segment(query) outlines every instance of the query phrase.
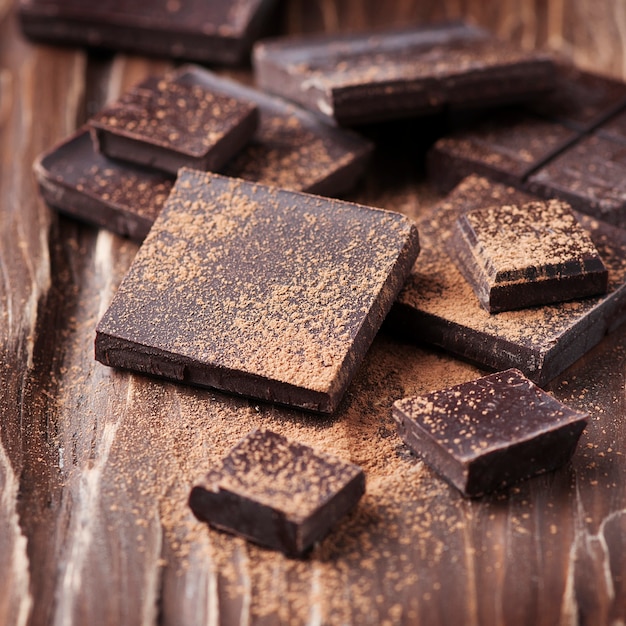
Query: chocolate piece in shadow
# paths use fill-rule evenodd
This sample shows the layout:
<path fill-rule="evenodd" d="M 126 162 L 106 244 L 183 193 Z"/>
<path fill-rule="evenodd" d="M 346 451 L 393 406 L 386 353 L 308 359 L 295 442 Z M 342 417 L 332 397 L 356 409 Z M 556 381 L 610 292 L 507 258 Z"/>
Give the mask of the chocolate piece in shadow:
<path fill-rule="evenodd" d="M 483 206 L 523 203 L 533 199 L 529 195 L 477 177 L 470 177 L 463 182 L 437 207 L 419 222 L 421 245 L 420 255 L 388 318 L 387 328 L 400 336 L 438 346 L 489 368 L 504 369 L 516 367 L 537 384 L 543 385 L 563 371 L 594 346 L 609 332 L 626 320 L 626 231 L 580 214 L 575 216 L 588 233 L 609 272 L 609 283 L 606 295 L 491 315 L 481 307 L 471 287 L 447 255 L 444 242 L 449 238 L 455 221 L 462 212 Z"/>
<path fill-rule="evenodd" d="M 255 45 L 253 56 L 257 83 L 264 89 L 291 99 L 344 125 L 354 125 L 401 117 L 413 117 L 432 113 L 444 108 L 475 108 L 515 102 L 553 87 L 554 66 L 550 58 L 540 53 L 523 51 L 510 44 L 497 40 L 484 30 L 458 23 L 366 34 L 326 35 L 266 40 Z"/>
<path fill-rule="evenodd" d="M 110 159 L 95 150 L 91 141 L 88 128 L 83 129 L 38 158 L 33 167 L 44 199 L 56 210 L 85 222 L 106 228 L 118 234 L 140 241 L 145 237 L 166 200 L 173 185 L 173 176 L 143 167 Z"/>
<path fill-rule="evenodd" d="M 608 279 L 608 272 L 588 234 L 579 225 L 569 206 L 561 201 L 552 201 L 488 207 L 466 212 L 459 216 L 448 242 L 448 250 L 461 272 L 471 285 L 482 306 L 491 313 L 581 298 L 606 293 Z"/>
<path fill-rule="evenodd" d="M 242 149 L 254 134 L 258 121 L 257 105 L 204 87 L 189 74 L 183 82 L 176 73 L 159 79 L 148 79 L 122 95 L 118 101 L 107 106 L 89 121 L 93 139 L 99 151 L 110 157 L 154 168 L 176 175 L 179 168 L 187 166 L 202 170 L 217 170 Z M 199 76 L 202 71 L 197 69 L 194 76 Z"/>
<path fill-rule="evenodd" d="M 114 0 L 103 2 L 86 2 L 82 0 L 20 0 L 19 9 L 20 24 L 25 35 L 35 40 L 64 44 L 75 44 L 192 60 L 207 63 L 237 64 L 248 58 L 252 42 L 260 35 L 268 16 L 276 3 L 275 0 L 171 0 L 136 0 L 129 2 Z"/>
<path fill-rule="evenodd" d="M 317 541 L 327 534 L 331 527 L 357 504 L 365 490 L 365 475 L 359 467 L 328 454 L 319 452 L 267 430 L 255 430 L 237 444 L 220 463 L 193 487 L 188 503 L 197 517 L 215 527 L 244 537 L 254 542 L 294 557 L 301 556 Z"/>
<path fill-rule="evenodd" d="M 510 369 L 443 390 L 398 401 L 393 405 L 393 414 L 401 437 L 409 447 L 466 496 L 475 497 L 505 487 L 522 479 L 557 468 L 569 460 L 588 419 L 588 415 L 570 409 L 529 381 L 519 370 Z"/>
<path fill-rule="evenodd" d="M 96 330 L 96 358 L 105 364 L 320 412 L 334 411 L 411 269 L 419 250 L 417 231 L 410 220 L 396 213 L 284 190 L 192 170 L 182 169 L 168 200 Z"/>
<path fill-rule="evenodd" d="M 626 147 L 624 143 L 611 140 L 597 134 L 593 134 L 584 138 L 529 177 L 526 187 L 532 192 L 545 198 L 557 197 L 569 202 L 574 209 L 622 228 L 626 227 Z"/>
<path fill-rule="evenodd" d="M 248 144 L 219 171 L 227 175 L 293 190 L 332 196 L 348 191 L 362 174 L 373 150 L 371 143 L 353 132 L 332 126 L 320 120 L 318 116 L 285 101 L 193 66 L 184 66 L 177 72 L 177 80 L 183 83 L 191 81 L 210 90 L 215 90 L 235 98 L 257 104 L 259 112 L 259 125 L 255 134 Z"/>

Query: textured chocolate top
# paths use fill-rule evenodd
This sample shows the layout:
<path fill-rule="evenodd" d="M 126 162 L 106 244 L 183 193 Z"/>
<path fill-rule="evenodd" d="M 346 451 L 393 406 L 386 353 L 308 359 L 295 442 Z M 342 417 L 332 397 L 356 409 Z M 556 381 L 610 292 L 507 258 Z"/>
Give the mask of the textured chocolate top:
<path fill-rule="evenodd" d="M 189 81 L 182 82 L 175 75 L 156 81 L 150 80 L 137 86 L 121 96 L 118 101 L 107 106 L 90 120 L 90 125 L 100 130 L 150 144 L 164 147 L 192 157 L 201 157 L 205 155 L 249 117 L 256 107 L 253 103 L 239 100 L 218 92 L 208 90 Z"/>
<path fill-rule="evenodd" d="M 313 410 L 333 411 L 409 272 L 419 248 L 416 229 L 407 218 L 394 213 L 183 169 L 174 189 L 97 330 L 97 353 L 106 363 L 117 364 L 109 352 L 112 343 L 128 344 L 130 353 L 162 354 L 208 371 L 231 372 L 228 379 L 207 383 L 205 377 L 189 381 L 302 406 L 303 400 L 283 394 L 270 381 L 322 394 L 319 406 L 308 406 Z M 249 389 L 249 381 L 268 386 L 266 391 Z M 179 372 L 174 378 L 185 381 L 185 375 Z M 119 364 L 129 364 L 124 354 Z"/>
<path fill-rule="evenodd" d="M 441 205 L 419 222 L 422 250 L 411 275 L 396 302 L 404 312 L 405 326 L 396 328 L 397 332 L 407 332 L 425 342 L 431 342 L 489 366 L 498 368 L 517 367 L 533 380 L 542 384 L 555 376 L 593 345 L 589 327 L 595 325 L 593 341 L 598 342 L 607 330 L 621 319 L 626 298 L 626 233 L 590 218 L 576 215 L 581 224 L 588 232 L 609 271 L 608 294 L 602 296 L 491 315 L 481 307 L 469 284 L 448 257 L 442 244 L 449 236 L 453 224 L 461 212 L 484 206 L 532 201 L 529 195 L 477 177 L 469 177 L 450 194 Z M 575 345 L 581 350 L 577 356 L 573 356 Z"/>
<path fill-rule="evenodd" d="M 533 439 L 567 424 L 587 420 L 588 415 L 572 410 L 539 388 L 516 369 L 510 369 L 423 396 L 417 396 L 397 401 L 394 405 L 394 409 L 404 414 L 441 448 L 461 463 L 465 463 L 500 449 L 505 449 L 522 441 Z"/>
<path fill-rule="evenodd" d="M 470 211 L 459 217 L 458 224 L 475 252 L 475 257 L 481 265 L 490 284 L 517 282 L 559 276 L 565 277 L 603 266 L 602 262 L 593 243 L 586 232 L 579 225 L 568 204 L 557 200 L 543 202 L 533 202 L 518 206 L 514 205 L 495 206 Z"/>
<path fill-rule="evenodd" d="M 217 492 L 221 490 L 230 492 L 281 512 L 291 521 L 299 523 L 307 519 L 329 500 L 343 489 L 363 471 L 359 467 L 324 452 L 318 452 L 307 446 L 300 444 L 268 430 L 255 430 L 238 443 L 220 463 L 207 474 L 202 484 L 209 491 Z"/>

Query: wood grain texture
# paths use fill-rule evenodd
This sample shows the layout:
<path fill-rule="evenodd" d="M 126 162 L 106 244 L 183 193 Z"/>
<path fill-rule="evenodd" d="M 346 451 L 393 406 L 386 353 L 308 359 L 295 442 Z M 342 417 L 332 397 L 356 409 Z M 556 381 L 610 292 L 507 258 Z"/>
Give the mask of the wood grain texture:
<path fill-rule="evenodd" d="M 110 370 L 93 360 L 94 328 L 137 251 L 136 244 L 57 216 L 39 198 L 30 168 L 36 155 L 73 130 L 102 105 L 145 76 L 172 66 L 166 61 L 123 56 L 89 55 L 83 51 L 34 45 L 21 39 L 11 2 L 0 2 L 0 466 L 0 624 L 118 625 L 267 624 L 424 624 L 524 625 L 617 624 L 626 622 L 626 395 L 626 328 L 619 329 L 550 386 L 555 395 L 573 407 L 589 410 L 593 416 L 570 466 L 489 498 L 468 502 L 410 454 L 396 437 L 390 407 L 397 398 L 469 380 L 483 372 L 441 353 L 378 336 L 336 417 L 322 418 Z M 356 510 L 304 560 L 291 560 L 210 529 L 193 519 L 186 503 L 191 483 L 252 427 L 265 426 L 363 465 L 368 478 L 367 494 Z M 393 0 L 384 3 L 353 0 L 293 0 L 283 3 L 281 22 L 290 33 L 357 29 L 465 17 L 527 47 L 548 46 L 586 66 L 617 76 L 625 76 L 626 4 L 607 0 L 534 0 L 487 3 L 477 0 Z M 352 199 L 418 216 L 438 199 L 423 179 L 421 161 L 425 139 L 418 127 L 400 126 L 383 135 L 374 165 Z"/>

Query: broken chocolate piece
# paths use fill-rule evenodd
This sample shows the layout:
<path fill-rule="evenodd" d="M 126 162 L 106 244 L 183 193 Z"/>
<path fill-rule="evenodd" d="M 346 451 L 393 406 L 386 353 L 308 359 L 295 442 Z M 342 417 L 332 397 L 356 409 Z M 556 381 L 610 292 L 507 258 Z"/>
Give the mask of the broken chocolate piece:
<path fill-rule="evenodd" d="M 448 245 L 449 252 L 460 270 L 472 287 L 481 305 L 491 313 L 581 298 L 606 293 L 608 281 L 608 272 L 590 238 L 578 223 L 569 206 L 561 201 L 553 200 L 546 202 L 534 202 L 521 205 L 505 205 L 477 209 L 464 213 L 458 218 Z"/>
<path fill-rule="evenodd" d="M 585 213 L 619 227 L 626 228 L 626 145 L 593 133 L 586 137 L 544 166 L 529 178 L 527 186 L 530 191 L 544 197 L 559 197 L 571 204 L 574 209 Z"/>
<path fill-rule="evenodd" d="M 505 487 L 522 479 L 558 468 L 570 459 L 588 419 L 588 414 L 574 411 L 540 389 L 514 368 L 443 390 L 398 401 L 393 405 L 393 414 L 401 437 L 409 447 L 466 496 L 475 497 Z"/>
<path fill-rule="evenodd" d="M 609 332 L 626 320 L 626 231 L 580 214 L 575 215 L 580 224 L 589 234 L 609 272 L 609 282 L 607 295 L 491 315 L 481 307 L 470 286 L 449 258 L 442 245 L 450 235 L 453 224 L 462 212 L 485 206 L 525 203 L 534 199 L 529 195 L 478 177 L 469 177 L 450 194 L 443 203 L 419 221 L 421 248 L 420 256 L 388 319 L 386 327 L 400 336 L 438 346 L 492 369 L 517 368 L 539 385 L 546 383 L 563 371 L 594 346 Z"/>
<path fill-rule="evenodd" d="M 187 74 L 184 81 L 176 74 L 159 79 L 149 79 L 124 94 L 118 101 L 107 106 L 89 121 L 94 141 L 98 149 L 107 156 L 154 168 L 176 175 L 179 168 L 187 166 L 202 170 L 217 170 L 242 149 L 255 132 L 258 121 L 257 106 L 251 102 L 236 99 L 217 91 L 208 90 L 193 78 L 203 72 L 198 68 L 193 75 Z"/>
<path fill-rule="evenodd" d="M 396 213 L 284 190 L 182 168 L 173 191 L 96 331 L 96 358 L 106 364 L 315 411 L 334 411 L 413 265 L 419 249 L 417 231 L 410 220 Z"/>
<path fill-rule="evenodd" d="M 19 15 L 23 33 L 32 39 L 64 44 L 75 44 L 192 60 L 207 63 L 236 64 L 247 59 L 253 41 L 260 35 L 267 17 L 275 4 L 275 0 L 214 0 L 208 3 L 204 0 L 136 0 L 129 2 L 114 0 L 103 2 L 86 2 L 82 0 L 20 0 Z"/>
<path fill-rule="evenodd" d="M 118 234 L 140 241 L 145 237 L 166 200 L 173 185 L 173 178 L 166 174 L 143 167 L 113 160 L 94 150 L 88 129 L 83 129 L 38 158 L 33 167 L 44 199 L 55 209 L 77 219 L 106 228 Z"/>
<path fill-rule="evenodd" d="M 335 523 L 355 506 L 365 491 L 365 475 L 359 467 L 328 454 L 315 451 L 309 447 L 289 440 L 282 436 L 267 430 L 255 430 L 236 445 L 216 468 L 212 469 L 191 491 L 189 503 L 195 515 L 212 526 L 240 535 L 254 542 L 282 552 L 289 556 L 300 556 L 325 535 Z"/>
<path fill-rule="evenodd" d="M 513 102 L 553 88 L 554 66 L 550 58 L 538 52 L 527 52 L 494 38 L 483 29 L 456 23 L 369 34 L 327 35 L 266 40 L 257 44 L 253 54 L 257 83 L 264 89 L 291 99 L 344 125 L 352 125 L 394 118 L 430 114 L 445 107 L 458 108 L 473 108 Z"/>

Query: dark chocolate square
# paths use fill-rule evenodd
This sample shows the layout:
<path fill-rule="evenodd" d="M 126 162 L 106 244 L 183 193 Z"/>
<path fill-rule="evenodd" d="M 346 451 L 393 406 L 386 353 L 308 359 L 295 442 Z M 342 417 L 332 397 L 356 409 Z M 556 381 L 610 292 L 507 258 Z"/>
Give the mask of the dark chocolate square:
<path fill-rule="evenodd" d="M 108 0 L 97 2 L 81 0 L 19 0 L 19 16 L 23 32 L 32 39 L 65 44 L 75 44 L 192 60 L 207 63 L 240 63 L 248 58 L 252 42 L 260 35 L 269 14 L 275 4 L 275 0 L 152 0 Z"/>
<path fill-rule="evenodd" d="M 430 114 L 445 107 L 470 108 L 517 101 L 552 87 L 554 72 L 553 63 L 547 56 L 536 52 L 526 52 L 510 44 L 497 40 L 482 29 L 458 23 L 433 25 L 386 32 L 343 35 L 324 35 L 266 40 L 256 45 L 253 56 L 257 83 L 264 89 L 294 100 L 342 124 L 351 125 L 394 118 Z"/>
<path fill-rule="evenodd" d="M 188 166 L 203 170 L 217 170 L 245 146 L 255 132 L 258 122 L 258 112 L 255 103 L 234 98 L 218 91 L 206 89 L 194 76 L 200 76 L 202 71 L 198 68 L 193 75 L 187 73 L 183 81 L 177 73 L 159 79 L 149 79 L 131 89 L 117 101 L 107 106 L 89 121 L 96 147 L 107 156 L 158 169 L 175 175 L 180 167 Z"/>
<path fill-rule="evenodd" d="M 443 390 L 398 401 L 393 405 L 393 414 L 401 437 L 409 447 L 466 496 L 475 497 L 505 487 L 522 479 L 557 468 L 568 461 L 587 422 L 589 415 L 570 409 L 535 385 L 518 370 L 509 369 Z"/>
<path fill-rule="evenodd" d="M 490 315 L 479 303 L 471 287 L 446 253 L 445 244 L 456 220 L 462 212 L 483 206 L 523 203 L 533 199 L 530 195 L 478 177 L 468 177 L 437 207 L 419 221 L 421 252 L 411 274 L 397 300 L 388 321 L 387 327 L 400 336 L 443 348 L 487 367 L 500 370 L 515 367 L 539 385 L 543 385 L 563 371 L 603 339 L 605 335 L 626 320 L 626 231 L 580 214 L 575 216 L 589 234 L 609 272 L 608 290 L 606 295 Z"/>
<path fill-rule="evenodd" d="M 300 556 L 325 535 L 335 523 L 357 504 L 365 490 L 365 475 L 359 467 L 326 453 L 315 451 L 309 447 L 289 440 L 282 436 L 267 430 L 255 430 L 236 445 L 216 468 L 212 469 L 191 491 L 189 503 L 195 515 L 213 526 L 242 536 L 264 546 L 281 551 L 290 556 Z"/>
<path fill-rule="evenodd" d="M 545 202 L 534 202 L 518 205 L 504 205 L 476 209 L 459 215 L 447 248 L 460 270 L 472 287 L 481 305 L 491 313 L 581 298 L 606 293 L 608 281 L 608 272 L 590 238 L 578 223 L 569 205 L 561 201 L 553 200 Z"/>
<path fill-rule="evenodd" d="M 106 364 L 321 412 L 334 411 L 412 267 L 419 250 L 417 230 L 410 220 L 396 213 L 255 184 L 217 175 L 182 169 L 173 190 L 96 331 L 96 358 Z"/>

